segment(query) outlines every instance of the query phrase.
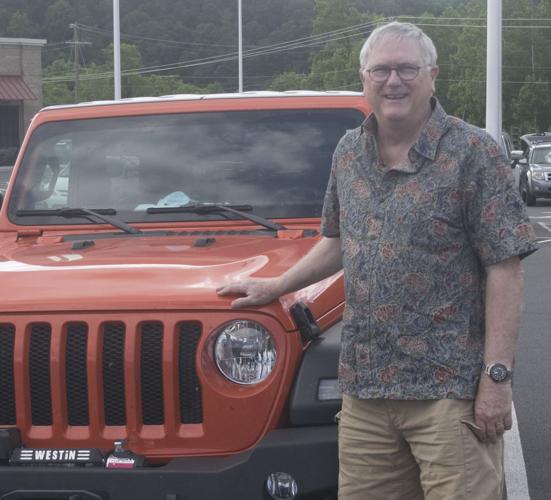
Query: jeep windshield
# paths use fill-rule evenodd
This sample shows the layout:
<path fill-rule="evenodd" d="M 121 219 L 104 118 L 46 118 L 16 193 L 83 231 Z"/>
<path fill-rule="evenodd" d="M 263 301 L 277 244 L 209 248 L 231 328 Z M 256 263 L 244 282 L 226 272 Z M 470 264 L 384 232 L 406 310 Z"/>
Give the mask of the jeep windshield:
<path fill-rule="evenodd" d="M 92 224 L 85 218 L 65 219 L 58 209 L 79 208 L 97 211 L 114 209 L 119 220 L 127 222 L 144 222 L 243 219 L 239 214 L 226 210 L 156 210 L 191 205 L 198 201 L 222 205 L 250 205 L 255 215 L 268 219 L 319 217 L 330 169 L 333 150 L 346 130 L 359 126 L 365 117 L 361 111 L 353 109 L 301 109 L 295 110 L 262 110 L 186 113 L 86 119 L 45 123 L 33 133 L 16 177 L 8 208 L 11 221 L 21 225 L 72 224 Z"/>

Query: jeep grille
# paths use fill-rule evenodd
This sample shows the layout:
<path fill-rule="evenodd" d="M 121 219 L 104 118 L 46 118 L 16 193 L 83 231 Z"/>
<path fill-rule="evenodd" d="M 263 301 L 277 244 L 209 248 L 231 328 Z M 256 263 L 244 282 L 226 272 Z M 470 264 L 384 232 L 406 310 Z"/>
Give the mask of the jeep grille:
<path fill-rule="evenodd" d="M 201 334 L 201 326 L 199 322 L 187 321 L 178 323 L 173 336 L 160 321 L 139 322 L 132 333 L 124 322 L 110 321 L 98 325 L 81 322 L 68 322 L 58 332 L 50 323 L 0 324 L 0 417 L 0 425 L 17 425 L 14 366 L 16 360 L 23 360 L 25 375 L 21 378 L 28 387 L 20 390 L 30 395 L 30 413 L 32 426 L 48 426 L 65 422 L 70 426 L 89 426 L 97 408 L 101 408 L 99 424 L 109 426 L 128 425 L 130 421 L 139 425 L 159 425 L 165 423 L 165 398 L 178 398 L 172 405 L 179 410 L 179 423 L 194 424 L 203 422 L 201 387 L 196 371 L 196 353 Z M 139 392 L 138 413 L 129 419 L 125 379 L 125 362 L 135 363 Z M 167 365 L 176 370 L 177 390 L 174 395 L 165 393 L 163 386 L 163 374 L 167 367 L 163 352 L 164 345 L 169 341 L 174 348 L 174 362 Z M 66 414 L 54 414 L 51 407 L 54 393 L 64 399 Z M 131 333 L 137 340 L 137 352 L 134 356 L 128 348 L 127 339 Z M 91 385 L 89 377 L 95 377 L 97 364 L 101 364 L 97 383 Z M 54 339 L 61 339 L 61 349 L 53 348 Z"/>

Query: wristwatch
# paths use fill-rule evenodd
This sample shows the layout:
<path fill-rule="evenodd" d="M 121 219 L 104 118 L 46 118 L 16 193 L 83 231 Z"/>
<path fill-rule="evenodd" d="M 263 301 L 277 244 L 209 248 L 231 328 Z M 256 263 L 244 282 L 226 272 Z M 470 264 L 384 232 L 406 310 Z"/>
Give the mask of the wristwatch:
<path fill-rule="evenodd" d="M 494 382 L 499 383 L 507 381 L 512 379 L 513 374 L 512 370 L 507 369 L 505 365 L 501 363 L 493 363 L 489 364 L 486 364 L 483 369 L 483 372 L 489 376 Z"/>

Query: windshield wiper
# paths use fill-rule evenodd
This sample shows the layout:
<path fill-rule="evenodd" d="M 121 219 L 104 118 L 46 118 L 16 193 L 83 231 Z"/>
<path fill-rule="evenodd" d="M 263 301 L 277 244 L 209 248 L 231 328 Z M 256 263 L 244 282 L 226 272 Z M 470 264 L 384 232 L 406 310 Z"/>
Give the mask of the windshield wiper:
<path fill-rule="evenodd" d="M 98 222 L 92 218 L 94 217 L 125 232 L 131 234 L 140 234 L 141 231 L 109 215 L 115 215 L 116 211 L 113 209 L 104 209 L 92 210 L 84 208 L 63 208 L 61 209 L 54 209 L 50 210 L 46 209 L 38 210 L 17 210 L 16 215 L 21 217 L 32 216 L 51 216 L 49 215 L 60 216 L 66 218 L 84 218 L 96 223 Z"/>
<path fill-rule="evenodd" d="M 151 207 L 146 210 L 147 214 L 170 213 L 186 213 L 205 214 L 229 212 L 240 216 L 252 222 L 274 231 L 285 230 L 285 226 L 256 215 L 247 213 L 244 211 L 253 211 L 252 205 L 237 205 L 210 203 L 191 203 L 191 204 L 169 207 Z"/>

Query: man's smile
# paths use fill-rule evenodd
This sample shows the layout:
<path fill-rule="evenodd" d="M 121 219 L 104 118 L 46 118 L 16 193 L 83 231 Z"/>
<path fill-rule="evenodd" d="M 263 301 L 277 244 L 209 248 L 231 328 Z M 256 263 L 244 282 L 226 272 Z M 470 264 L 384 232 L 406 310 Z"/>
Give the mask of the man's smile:
<path fill-rule="evenodd" d="M 399 94 L 384 94 L 384 98 L 390 100 L 400 100 L 405 98 L 409 95 L 406 93 L 403 93 Z"/>

